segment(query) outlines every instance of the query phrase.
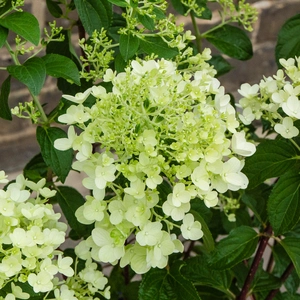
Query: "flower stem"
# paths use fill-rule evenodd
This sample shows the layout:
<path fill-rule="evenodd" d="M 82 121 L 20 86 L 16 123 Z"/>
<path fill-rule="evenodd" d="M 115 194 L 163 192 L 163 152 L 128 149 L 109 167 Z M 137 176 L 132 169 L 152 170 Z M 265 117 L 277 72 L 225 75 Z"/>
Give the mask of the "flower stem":
<path fill-rule="evenodd" d="M 271 234 L 272 234 L 272 228 L 270 224 L 269 223 L 265 230 L 265 235 L 261 237 L 258 249 L 257 250 L 256 254 L 252 263 L 250 270 L 246 279 L 244 285 L 240 294 L 237 298 L 237 300 L 246 300 L 249 292 L 250 286 L 253 280 L 258 267 L 261 260 Z"/>
<path fill-rule="evenodd" d="M 6 40 L 5 45 L 5 46 L 7 49 L 15 64 L 16 65 L 21 65 L 15 53 L 12 49 L 8 42 Z"/>
<path fill-rule="evenodd" d="M 198 52 L 199 53 L 201 53 L 202 45 L 202 41 L 201 41 L 202 39 L 198 25 L 196 21 L 196 20 L 195 16 L 193 12 L 190 12 L 190 16 L 192 21 L 193 26 L 195 35 L 196 37 L 196 44 Z"/>
<path fill-rule="evenodd" d="M 42 106 L 38 98 L 30 92 L 31 96 L 32 96 L 33 100 L 34 103 L 41 115 L 41 117 L 43 121 L 43 123 L 48 123 L 48 119 Z"/>

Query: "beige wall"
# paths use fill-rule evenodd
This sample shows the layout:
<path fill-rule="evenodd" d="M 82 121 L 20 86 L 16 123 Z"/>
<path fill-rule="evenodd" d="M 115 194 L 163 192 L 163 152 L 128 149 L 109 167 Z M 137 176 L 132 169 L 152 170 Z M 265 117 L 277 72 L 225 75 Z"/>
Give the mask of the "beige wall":
<path fill-rule="evenodd" d="M 231 59 L 230 62 L 235 68 L 228 74 L 220 77 L 220 81 L 225 87 L 227 92 L 234 92 L 242 83 L 246 82 L 253 83 L 258 82 L 263 75 L 267 76 L 273 74 L 277 69 L 274 58 L 274 49 L 278 32 L 283 23 L 290 17 L 300 12 L 300 4 L 299 0 L 249 0 L 259 11 L 259 19 L 255 26 L 254 30 L 250 35 L 254 45 L 254 55 L 252 59 L 246 62 L 241 62 Z M 3 169 L 10 173 L 15 173 L 22 169 L 31 157 L 39 152 L 39 148 L 35 138 L 35 129 L 28 120 L 15 119 L 11 122 L 0 119 L 0 170 Z M 26 0 L 26 10 L 35 12 L 33 13 L 38 19 L 41 27 L 45 26 L 52 18 L 46 10 L 45 1 L 31 0 Z M 61 94 L 55 88 L 55 80 L 48 79 L 41 95 L 42 102 L 54 107 L 59 100 Z M 12 84 L 9 104 L 12 108 L 19 102 L 25 101 L 29 99 L 28 93 L 26 89 L 23 85 L 14 81 Z M 6 49 L 0 49 L 0 66 L 6 66 L 11 63 Z M 7 76 L 6 72 L 0 71 L 0 85 Z M 185 20 L 186 26 L 189 27 L 189 21 Z"/>

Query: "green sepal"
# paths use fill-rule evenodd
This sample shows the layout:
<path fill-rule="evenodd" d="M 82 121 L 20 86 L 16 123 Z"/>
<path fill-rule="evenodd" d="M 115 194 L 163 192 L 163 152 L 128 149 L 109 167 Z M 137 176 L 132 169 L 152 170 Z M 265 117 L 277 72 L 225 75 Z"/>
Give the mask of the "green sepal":
<path fill-rule="evenodd" d="M 7 69 L 10 75 L 17 79 L 21 82 L 26 85 L 29 90 L 33 95 L 37 96 L 40 92 L 44 84 L 46 76 L 46 69 L 44 61 L 41 58 L 35 57 L 29 59 L 22 65 L 16 65 L 8 66 Z"/>
<path fill-rule="evenodd" d="M 14 32 L 18 35 L 22 37 L 26 40 L 37 46 L 39 44 L 40 38 L 40 30 L 38 20 L 32 14 L 22 11 L 24 12 L 15 12 L 8 15 L 1 19 L 0 20 L 0 25 Z"/>
<path fill-rule="evenodd" d="M 10 84 L 11 76 L 8 76 L 3 83 L 1 87 L 0 100 L 0 117 L 7 120 L 12 120 L 12 116 L 11 111 L 8 105 L 8 100 L 10 92 Z"/>
<path fill-rule="evenodd" d="M 71 149 L 64 151 L 57 150 L 54 146 L 54 140 L 61 138 L 67 138 L 66 132 L 59 128 L 53 127 L 46 128 L 39 126 L 36 133 L 38 142 L 40 146 L 42 155 L 44 160 L 48 167 L 50 167 L 54 173 L 58 178 L 62 182 L 64 182 L 71 168 L 73 156 L 73 150 Z"/>

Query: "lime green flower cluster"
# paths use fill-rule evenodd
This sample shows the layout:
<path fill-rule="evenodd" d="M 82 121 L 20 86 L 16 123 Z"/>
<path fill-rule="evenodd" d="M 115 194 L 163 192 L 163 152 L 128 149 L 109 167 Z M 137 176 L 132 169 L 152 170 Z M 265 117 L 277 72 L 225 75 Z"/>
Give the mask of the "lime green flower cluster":
<path fill-rule="evenodd" d="M 47 292 L 53 289 L 53 285 L 54 275 L 59 273 L 69 276 L 73 276 L 73 270 L 70 266 L 73 260 L 68 257 L 63 258 L 61 251 L 56 250 L 65 240 L 66 224 L 57 221 L 60 217 L 60 213 L 55 213 L 51 204 L 46 204 L 47 199 L 54 196 L 55 192 L 44 186 L 45 184 L 45 179 L 41 180 L 37 183 L 27 180 L 22 175 L 18 175 L 15 182 L 9 184 L 6 190 L 0 190 L 0 224 L 1 222 L 0 237 L 1 242 L 0 255 L 1 259 L 0 266 L 0 287 L 4 287 L 6 284 L 14 279 L 21 282 L 28 282 L 33 288 L 35 292 Z M 3 172 L 1 183 L 5 182 L 4 174 Z"/>
<path fill-rule="evenodd" d="M 239 124 L 236 118 L 236 112 L 219 81 L 215 77 L 216 71 L 206 62 L 210 57 L 210 50 L 206 49 L 202 54 L 187 59 L 186 69 L 179 68 L 175 62 L 164 60 L 134 60 L 124 72 L 117 74 L 110 69 L 106 71 L 103 81 L 111 85 L 111 90 L 98 85 L 74 96 L 63 95 L 63 97 L 75 103 L 68 108 L 66 112 L 59 117 L 59 121 L 70 125 L 67 138 L 55 140 L 54 146 L 61 151 L 72 148 L 77 152 L 73 168 L 88 175 L 83 181 L 83 186 L 93 191 L 92 196 L 87 196 L 85 204 L 77 210 L 76 215 L 81 224 L 95 224 L 91 236 L 77 246 L 76 254 L 81 258 L 116 264 L 119 260 L 122 267 L 129 264 L 136 273 L 145 273 L 152 267 L 166 267 L 169 254 L 183 251 L 183 245 L 174 232 L 181 233 L 184 239 L 198 240 L 203 236 L 201 225 L 190 212 L 192 201 L 203 201 L 207 207 L 217 206 L 218 202 L 218 193 L 224 193 L 228 190 L 236 191 L 247 187 L 248 179 L 241 171 L 244 164 L 242 156 L 251 156 L 255 151 L 255 146 L 246 141 L 244 132 L 236 132 Z M 94 97 L 95 104 L 89 107 L 83 104 L 87 97 Z M 82 129 L 80 134 L 76 133 L 74 125 Z M 99 145 L 99 151 L 95 151 L 91 145 Z M 196 65 L 199 71 L 192 71 Z"/>
<path fill-rule="evenodd" d="M 114 50 L 111 49 L 116 46 L 112 45 L 112 40 L 109 40 L 106 34 L 106 31 L 102 29 L 100 32 L 94 31 L 90 39 L 90 43 L 86 43 L 86 41 L 84 38 L 79 41 L 79 45 L 82 49 L 86 55 L 79 57 L 82 62 L 82 67 L 81 76 L 87 80 L 87 81 L 92 79 L 97 80 L 103 77 L 104 73 L 109 67 L 109 65 L 114 58 L 113 53 L 114 55 Z M 85 71 L 88 66 L 93 66 L 89 70 L 89 72 Z"/>
<path fill-rule="evenodd" d="M 23 175 L 19 175 L 13 183 L 8 184 L 5 190 L 0 190 L 0 275 L 0 289 L 9 284 L 12 290 L 5 298 L 5 300 L 16 299 L 29 299 L 30 295 L 22 290 L 17 282 L 29 284 L 35 293 L 47 293 L 53 290 L 63 289 L 66 294 L 67 284 L 72 288 L 72 281 L 76 280 L 73 269 L 71 265 L 74 260 L 70 257 L 63 257 L 63 252 L 58 249 L 61 244 L 65 242 L 65 233 L 67 229 L 67 224 L 58 221 L 61 215 L 53 210 L 53 206 L 47 203 L 48 199 L 54 196 L 56 192 L 45 187 L 45 178 L 36 183 L 25 179 Z M 4 171 L 0 171 L 0 183 L 7 183 L 8 181 Z M 63 281 L 59 281 L 58 275 L 63 275 L 69 277 L 66 284 L 62 285 Z M 96 286 L 102 290 L 107 281 L 104 277 L 103 286 Z M 91 263 L 86 265 L 86 269 L 91 267 Z M 70 293 L 74 293 L 74 291 L 68 289 Z M 68 297 L 62 299 L 73 299 Z"/>
<path fill-rule="evenodd" d="M 220 11 L 221 18 L 223 23 L 230 22 L 237 22 L 243 26 L 247 31 L 252 31 L 253 29 L 252 25 L 257 21 L 258 15 L 258 11 L 252 6 L 248 3 L 246 3 L 246 0 L 240 0 L 236 1 L 232 0 L 208 0 L 211 2 L 217 2 L 221 5 L 222 9 L 222 11 Z"/>
<path fill-rule="evenodd" d="M 300 119 L 300 102 L 299 98 L 300 92 L 299 80 L 300 70 L 300 58 L 289 58 L 288 60 L 280 59 L 280 63 L 284 68 L 279 70 L 273 77 L 264 77 L 259 84 L 249 85 L 248 83 L 242 84 L 238 91 L 244 97 L 240 99 L 239 103 L 243 110 L 240 116 L 241 121 L 246 125 L 250 124 L 253 120 L 262 118 L 270 122 L 276 132 L 286 139 L 290 139 L 299 135 L 299 129 L 294 124 L 295 121 Z M 289 77 L 291 81 L 285 79 L 285 74 Z"/>
<path fill-rule="evenodd" d="M 108 281 L 108 280 L 98 268 L 99 266 L 95 263 L 90 260 L 92 259 L 87 259 L 85 263 L 85 267 L 73 276 L 67 278 L 65 282 L 61 286 L 57 287 L 54 291 L 55 300 L 66 300 L 64 299 L 73 300 L 100 300 L 100 295 L 107 299 L 110 299 L 110 286 L 105 287 Z M 78 267 L 78 260 L 76 260 L 75 265 L 75 271 Z"/>

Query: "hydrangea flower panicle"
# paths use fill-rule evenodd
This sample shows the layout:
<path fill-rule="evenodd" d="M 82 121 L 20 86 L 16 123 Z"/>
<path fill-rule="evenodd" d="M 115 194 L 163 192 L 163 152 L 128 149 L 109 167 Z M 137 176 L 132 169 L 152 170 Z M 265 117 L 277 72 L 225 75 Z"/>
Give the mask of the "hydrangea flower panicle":
<path fill-rule="evenodd" d="M 205 49 L 202 54 L 187 57 L 188 66 L 185 70 L 175 62 L 164 59 L 132 60 L 130 65 L 121 74 L 108 69 L 104 76 L 104 81 L 111 83 L 113 89 L 107 90 L 101 86 L 92 87 L 90 93 L 96 99 L 91 107 L 79 106 L 71 110 L 83 109 L 81 115 L 90 114 L 89 122 L 83 125 L 78 121 L 74 124 L 83 130 L 76 136 L 73 128 L 68 131 L 68 139 L 58 139 L 54 145 L 61 149 L 71 146 L 77 153 L 73 168 L 86 174 L 82 184 L 92 191 L 92 198 L 86 196 L 87 202 L 77 210 L 76 215 L 79 221 L 85 224 L 96 223 L 91 238 L 78 245 L 80 256 L 114 264 L 120 260 L 121 267 L 129 264 L 136 273 L 145 273 L 152 267 L 164 268 L 168 262 L 168 256 L 183 249 L 182 243 L 172 234 L 175 227 L 179 227 L 184 238 L 197 240 L 202 237 L 201 224 L 193 219 L 190 209 L 192 201 L 203 201 L 208 208 L 219 204 L 218 194 L 231 190 L 245 189 L 248 183 L 247 177 L 242 173 L 243 157 L 252 155 L 256 147 L 247 141 L 244 132 L 240 132 L 235 110 L 219 81 L 215 78 L 216 72 L 206 61 L 210 59 L 210 49 Z M 241 89 L 247 103 L 258 94 L 258 86 L 245 86 Z M 101 144 L 99 152 L 88 152 L 79 146 L 87 142 Z M 66 124 L 70 118 L 75 118 L 75 114 L 64 119 Z M 133 240 L 132 244 L 126 245 L 129 239 Z"/>

